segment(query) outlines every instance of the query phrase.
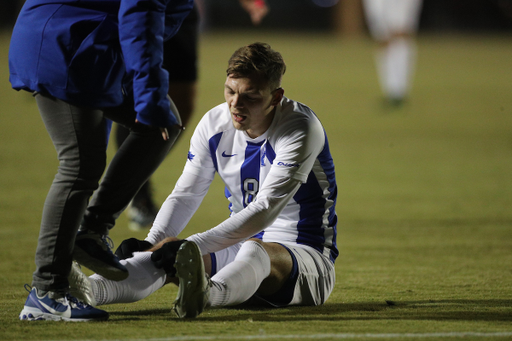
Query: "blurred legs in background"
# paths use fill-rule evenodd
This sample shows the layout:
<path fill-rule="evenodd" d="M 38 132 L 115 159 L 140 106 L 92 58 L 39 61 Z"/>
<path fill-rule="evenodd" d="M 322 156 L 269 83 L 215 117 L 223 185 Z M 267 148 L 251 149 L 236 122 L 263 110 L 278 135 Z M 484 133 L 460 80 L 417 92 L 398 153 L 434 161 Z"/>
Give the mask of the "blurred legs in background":
<path fill-rule="evenodd" d="M 372 36 L 380 45 L 376 57 L 376 65 L 380 83 L 387 104 L 393 106 L 401 106 L 409 95 L 410 85 L 415 68 L 416 58 L 416 48 L 414 38 L 417 31 L 422 4 L 422 0 L 363 0 L 364 8 L 369 29 Z"/>

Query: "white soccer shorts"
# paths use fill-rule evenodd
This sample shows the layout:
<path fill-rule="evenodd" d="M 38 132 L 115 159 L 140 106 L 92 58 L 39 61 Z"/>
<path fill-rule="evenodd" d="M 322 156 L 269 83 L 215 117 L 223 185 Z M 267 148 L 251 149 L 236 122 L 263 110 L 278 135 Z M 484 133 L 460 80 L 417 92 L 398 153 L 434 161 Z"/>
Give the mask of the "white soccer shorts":
<path fill-rule="evenodd" d="M 285 293 L 286 296 L 290 295 L 292 297 L 290 302 L 285 305 L 296 305 L 313 306 L 325 303 L 334 288 L 335 282 L 335 271 L 334 264 L 326 257 L 316 250 L 306 245 L 280 243 L 284 246 L 291 252 L 297 261 L 298 275 L 297 280 L 293 289 L 293 293 Z M 215 253 L 215 262 L 212 257 L 212 263 L 217 272 L 229 263 L 233 261 L 241 245 L 241 243 Z M 274 306 L 282 306 L 282 304 L 276 304 L 261 297 L 258 298 Z"/>

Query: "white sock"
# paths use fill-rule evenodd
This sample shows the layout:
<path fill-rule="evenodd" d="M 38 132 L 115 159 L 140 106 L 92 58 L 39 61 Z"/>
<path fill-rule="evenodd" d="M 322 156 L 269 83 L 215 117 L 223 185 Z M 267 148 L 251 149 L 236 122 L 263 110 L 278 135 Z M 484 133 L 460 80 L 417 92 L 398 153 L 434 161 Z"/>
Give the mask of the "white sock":
<path fill-rule="evenodd" d="M 410 87 L 410 83 L 414 69 L 416 52 L 415 44 L 411 39 L 405 38 L 398 38 L 389 42 L 389 44 L 377 53 L 376 61 L 381 87 L 384 94 L 387 98 L 403 99 L 407 96 Z"/>
<path fill-rule="evenodd" d="M 148 296 L 160 288 L 165 284 L 166 276 L 164 269 L 157 269 L 153 264 L 151 260 L 151 252 L 136 252 L 133 257 L 120 261 L 129 270 L 129 275 L 127 279 L 118 282 L 109 280 L 97 274 L 95 274 L 89 277 L 92 287 L 94 295 L 98 305 L 118 303 L 129 303 L 138 301 Z"/>
<path fill-rule="evenodd" d="M 244 302 L 252 296 L 257 290 L 263 280 L 269 276 L 271 268 L 271 264 L 270 259 L 266 251 L 261 244 L 253 241 L 247 241 L 242 245 L 233 262 L 227 265 L 211 278 L 213 286 L 210 291 L 210 297 L 209 302 L 210 306 L 224 306 L 240 304 Z"/>

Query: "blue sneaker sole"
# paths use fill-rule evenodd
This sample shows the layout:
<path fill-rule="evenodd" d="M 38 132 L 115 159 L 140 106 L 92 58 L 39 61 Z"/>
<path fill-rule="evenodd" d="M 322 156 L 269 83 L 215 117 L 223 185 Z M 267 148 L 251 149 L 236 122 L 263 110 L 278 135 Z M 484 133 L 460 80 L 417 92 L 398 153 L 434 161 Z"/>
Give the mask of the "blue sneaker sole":
<path fill-rule="evenodd" d="M 98 317 L 80 318 L 75 318 L 56 315 L 49 313 L 44 313 L 39 310 L 40 309 L 28 307 L 24 307 L 18 318 L 21 320 L 30 321 L 44 321 L 48 320 L 53 321 L 81 322 L 104 321 L 108 320 L 109 317 L 108 314 L 103 316 Z"/>

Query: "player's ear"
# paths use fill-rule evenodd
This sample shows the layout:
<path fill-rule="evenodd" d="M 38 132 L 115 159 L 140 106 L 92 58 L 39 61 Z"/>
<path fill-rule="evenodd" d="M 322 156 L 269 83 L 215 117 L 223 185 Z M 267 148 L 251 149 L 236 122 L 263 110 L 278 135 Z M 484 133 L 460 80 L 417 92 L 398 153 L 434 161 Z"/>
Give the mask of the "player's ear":
<path fill-rule="evenodd" d="M 280 87 L 275 90 L 274 89 L 271 105 L 273 106 L 277 106 L 281 101 L 284 95 L 284 89 Z"/>

